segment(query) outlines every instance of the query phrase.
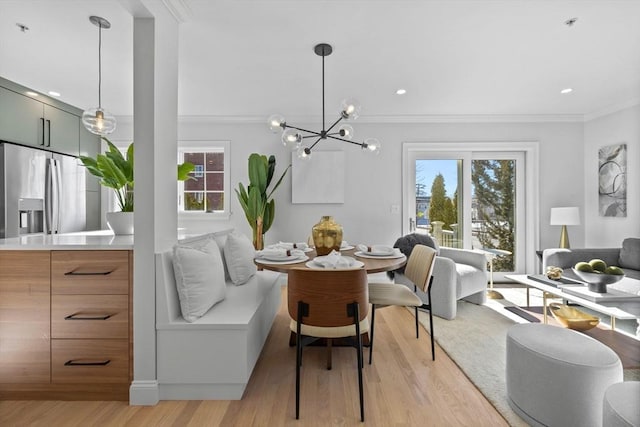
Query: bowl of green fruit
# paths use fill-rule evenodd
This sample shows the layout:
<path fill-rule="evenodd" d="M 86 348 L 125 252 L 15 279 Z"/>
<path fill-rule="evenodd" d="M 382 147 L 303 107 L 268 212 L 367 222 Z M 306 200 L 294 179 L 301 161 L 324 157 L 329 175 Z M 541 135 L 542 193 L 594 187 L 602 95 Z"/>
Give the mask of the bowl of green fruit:
<path fill-rule="evenodd" d="M 625 276 L 623 271 L 620 267 L 614 266 L 608 266 L 602 259 L 593 259 L 588 262 L 578 262 L 573 268 L 573 272 L 583 281 L 587 283 L 590 291 L 601 293 L 607 293 L 606 286 L 618 282 Z"/>

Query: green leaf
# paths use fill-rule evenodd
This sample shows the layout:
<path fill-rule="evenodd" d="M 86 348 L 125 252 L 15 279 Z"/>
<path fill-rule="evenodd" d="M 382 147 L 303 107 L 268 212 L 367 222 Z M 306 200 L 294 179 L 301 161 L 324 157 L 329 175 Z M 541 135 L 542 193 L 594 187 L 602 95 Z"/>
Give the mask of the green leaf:
<path fill-rule="evenodd" d="M 266 189 L 267 185 L 267 160 L 266 156 L 260 155 L 256 153 L 252 153 L 249 158 L 248 164 L 250 184 L 259 188 L 260 193 L 264 193 Z"/>
<path fill-rule="evenodd" d="M 177 179 L 180 181 L 184 181 L 190 179 L 195 180 L 195 178 L 189 174 L 195 169 L 195 165 L 189 162 L 185 162 L 183 163 L 178 165 L 177 172 Z"/>
<path fill-rule="evenodd" d="M 268 160 L 268 166 L 267 177 L 266 186 L 267 188 L 270 184 L 275 171 L 276 161 L 275 156 L 271 155 Z"/>
<path fill-rule="evenodd" d="M 266 205 L 263 219 L 263 234 L 267 232 L 270 228 L 274 220 L 275 214 L 275 200 L 271 199 Z"/>

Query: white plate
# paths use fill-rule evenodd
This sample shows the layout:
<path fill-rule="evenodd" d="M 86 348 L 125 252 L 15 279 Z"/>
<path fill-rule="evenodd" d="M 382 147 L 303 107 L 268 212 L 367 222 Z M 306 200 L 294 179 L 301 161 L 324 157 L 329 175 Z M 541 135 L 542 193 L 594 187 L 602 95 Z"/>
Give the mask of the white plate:
<path fill-rule="evenodd" d="M 329 270 L 350 270 L 362 268 L 364 265 L 364 263 L 360 261 L 354 260 L 350 266 L 344 266 L 336 268 L 328 268 L 324 267 L 320 264 L 318 264 L 312 260 L 313 261 L 309 261 L 305 264 L 308 268 L 312 269 Z"/>
<path fill-rule="evenodd" d="M 356 256 L 364 258 L 377 259 L 392 259 L 401 258 L 405 256 L 405 255 L 400 252 L 399 251 L 389 255 L 374 255 L 370 253 L 366 252 L 358 251 L 353 254 Z"/>
<path fill-rule="evenodd" d="M 303 257 L 294 257 L 296 256 L 287 257 L 290 259 L 270 260 L 269 260 L 261 258 L 255 259 L 255 263 L 256 262 L 260 264 L 293 264 L 303 262 L 309 259 L 306 255 Z"/>
<path fill-rule="evenodd" d="M 383 250 L 377 249 L 373 249 L 370 251 L 360 251 L 361 253 L 365 253 L 372 256 L 389 256 L 397 254 L 399 250 L 395 248 L 389 248 L 388 250 L 382 249 Z"/>
<path fill-rule="evenodd" d="M 355 247 L 351 245 L 346 246 L 342 247 L 341 246 L 340 251 L 346 251 L 354 249 Z"/>

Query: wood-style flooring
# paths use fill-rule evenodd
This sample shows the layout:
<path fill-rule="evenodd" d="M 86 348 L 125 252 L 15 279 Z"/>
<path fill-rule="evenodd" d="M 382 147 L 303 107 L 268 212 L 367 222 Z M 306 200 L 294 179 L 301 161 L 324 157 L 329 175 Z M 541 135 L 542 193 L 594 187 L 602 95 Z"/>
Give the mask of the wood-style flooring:
<path fill-rule="evenodd" d="M 242 400 L 234 401 L 162 401 L 153 407 L 131 406 L 124 402 L 0 401 L 0 426 L 66 426 L 282 426 L 356 426 L 360 426 L 355 348 L 347 347 L 333 347 L 333 370 L 326 370 L 326 349 L 321 347 L 305 347 L 302 369 L 300 421 L 295 421 L 295 347 L 288 347 L 289 320 L 284 301 L 287 291 L 283 289 L 283 302 Z M 508 426 L 506 422 L 440 347 L 436 347 L 436 362 L 431 360 L 429 335 L 422 329 L 419 340 L 415 338 L 414 317 L 405 309 L 398 306 L 377 310 L 375 347 L 373 365 L 366 364 L 363 372 L 365 391 L 365 426 Z"/>

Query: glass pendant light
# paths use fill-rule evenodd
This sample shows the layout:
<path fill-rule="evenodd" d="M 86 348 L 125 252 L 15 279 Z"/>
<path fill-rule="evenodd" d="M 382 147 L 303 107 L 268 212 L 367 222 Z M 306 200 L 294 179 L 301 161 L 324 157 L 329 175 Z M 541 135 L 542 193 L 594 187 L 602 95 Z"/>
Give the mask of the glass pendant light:
<path fill-rule="evenodd" d="M 112 26 L 106 19 L 96 16 L 91 16 L 88 20 L 99 28 L 98 64 L 99 65 L 98 82 L 98 107 L 85 110 L 82 116 L 82 122 L 87 130 L 94 134 L 102 136 L 110 134 L 115 130 L 116 124 L 116 120 L 113 115 L 101 107 L 101 33 L 102 29 L 108 29 Z"/>

